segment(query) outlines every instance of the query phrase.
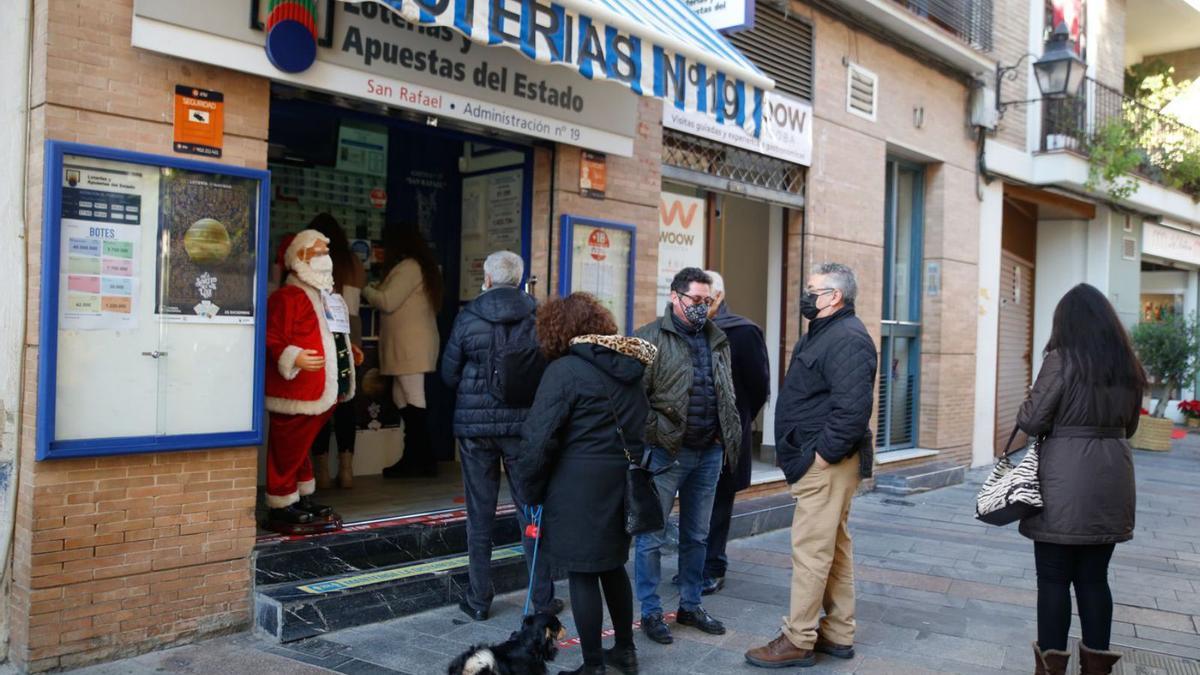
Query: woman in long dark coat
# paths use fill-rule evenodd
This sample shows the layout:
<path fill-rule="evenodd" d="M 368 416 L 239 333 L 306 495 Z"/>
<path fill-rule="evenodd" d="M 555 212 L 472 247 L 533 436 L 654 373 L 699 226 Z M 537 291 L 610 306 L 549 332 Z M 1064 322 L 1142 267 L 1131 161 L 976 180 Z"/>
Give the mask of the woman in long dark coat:
<path fill-rule="evenodd" d="M 522 449 L 516 472 L 523 503 L 543 505 L 540 554 L 545 556 L 553 569 L 568 571 L 572 609 L 585 661 L 574 673 L 604 673 L 606 662 L 627 675 L 638 671 L 632 629 L 632 590 L 625 570 L 631 538 L 624 532 L 625 451 L 640 459 L 643 451 L 645 422 L 649 407 L 641 382 L 645 367 L 654 361 L 655 347 L 641 339 L 618 336 L 613 316 L 590 295 L 576 292 L 564 299 L 552 299 L 537 311 L 537 333 L 543 351 L 550 361 L 522 430 Z M 602 614 L 601 587 L 614 625 L 616 647 L 602 651 Z"/>
<path fill-rule="evenodd" d="M 1082 632 L 1080 663 L 1083 674 L 1109 673 L 1121 655 L 1109 651 L 1113 606 L 1107 573 L 1115 545 L 1133 538 L 1136 501 L 1132 454 L 1127 439 L 1137 430 L 1146 377 L 1125 329 L 1105 295 L 1091 285 L 1080 284 L 1066 294 L 1057 307 L 1042 369 L 1018 416 L 1018 426 L 1029 435 L 1041 438 L 1039 473 L 1045 509 L 1020 523 L 1020 532 L 1034 541 L 1038 591 L 1038 639 L 1034 646 L 1037 673 L 1065 673 L 1069 660 L 1067 641 L 1071 619 L 1070 586 L 1074 586 Z"/>

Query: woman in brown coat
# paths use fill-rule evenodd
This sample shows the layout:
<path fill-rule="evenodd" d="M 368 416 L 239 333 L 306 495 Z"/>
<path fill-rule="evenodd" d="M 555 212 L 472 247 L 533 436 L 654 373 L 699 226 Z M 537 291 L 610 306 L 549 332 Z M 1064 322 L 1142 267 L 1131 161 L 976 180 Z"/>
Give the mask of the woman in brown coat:
<path fill-rule="evenodd" d="M 425 374 L 436 371 L 439 351 L 437 316 L 443 297 L 443 282 L 438 264 L 420 232 L 414 227 L 393 227 L 384 232 L 384 280 L 378 286 L 372 285 L 363 289 L 362 295 L 380 314 L 380 336 L 379 353 L 381 374 L 393 376 L 393 398 L 404 420 L 404 451 L 401 459 L 382 471 L 386 478 L 436 475 L 436 462 L 428 432 L 425 390 Z"/>
<path fill-rule="evenodd" d="M 1133 538 L 1136 500 L 1132 454 L 1127 440 L 1136 430 L 1147 379 L 1126 331 L 1106 297 L 1094 287 L 1082 283 L 1067 293 L 1057 306 L 1042 368 L 1018 416 L 1018 426 L 1030 436 L 1041 438 L 1039 474 L 1045 509 L 1021 522 L 1020 532 L 1034 541 L 1038 591 L 1038 639 L 1034 646 L 1037 673 L 1065 673 L 1068 663 L 1067 640 L 1071 619 L 1070 588 L 1074 587 L 1082 631 L 1080 661 L 1082 674 L 1109 673 L 1121 655 L 1109 651 L 1113 608 L 1112 596 L 1108 584 L 1108 566 L 1116 544 Z"/>

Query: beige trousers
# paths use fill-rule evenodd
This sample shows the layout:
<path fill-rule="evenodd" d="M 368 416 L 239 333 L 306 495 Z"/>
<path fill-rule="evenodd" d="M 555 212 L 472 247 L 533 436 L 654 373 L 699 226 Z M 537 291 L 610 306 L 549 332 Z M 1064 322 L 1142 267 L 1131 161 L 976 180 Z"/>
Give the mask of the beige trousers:
<path fill-rule="evenodd" d="M 783 627 L 783 632 L 798 649 L 812 649 L 819 633 L 826 641 L 841 645 L 852 645 L 854 641 L 855 607 L 852 542 L 847 523 L 852 499 L 860 482 L 858 458 L 850 457 L 836 465 L 820 468 L 815 464 L 800 480 L 790 486 L 790 491 L 796 502 L 791 529 L 793 566 L 790 595 L 790 612 Z"/>
<path fill-rule="evenodd" d="M 413 406 L 422 409 L 426 408 L 425 383 L 425 373 L 393 376 L 393 383 L 392 394 L 395 405 L 402 410 L 407 406 Z"/>

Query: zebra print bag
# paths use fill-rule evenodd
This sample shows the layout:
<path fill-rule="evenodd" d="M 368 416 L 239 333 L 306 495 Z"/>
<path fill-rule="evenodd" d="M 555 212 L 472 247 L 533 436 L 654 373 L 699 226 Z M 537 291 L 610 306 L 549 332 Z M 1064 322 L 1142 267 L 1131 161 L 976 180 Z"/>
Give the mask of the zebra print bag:
<path fill-rule="evenodd" d="M 976 500 L 976 518 L 988 524 L 1002 526 L 1018 521 L 1041 511 L 1043 504 L 1038 473 L 1039 463 L 1039 441 L 1032 438 L 1025 456 L 1016 466 L 1009 457 L 1022 449 L 1009 450 L 1019 430 L 1015 427 L 1006 445 L 1006 453 L 998 459 L 990 475 L 983 483 Z"/>

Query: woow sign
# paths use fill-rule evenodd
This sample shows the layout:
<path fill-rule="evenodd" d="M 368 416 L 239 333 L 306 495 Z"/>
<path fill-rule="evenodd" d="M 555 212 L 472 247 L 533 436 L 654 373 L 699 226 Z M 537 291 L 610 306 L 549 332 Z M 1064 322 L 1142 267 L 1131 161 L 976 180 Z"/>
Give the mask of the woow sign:
<path fill-rule="evenodd" d="M 812 142 L 812 106 L 805 101 L 773 91 L 764 96 L 762 132 L 759 138 L 737 126 L 717 124 L 709 117 L 664 105 L 663 122 L 665 127 L 805 166 L 811 165 Z"/>

